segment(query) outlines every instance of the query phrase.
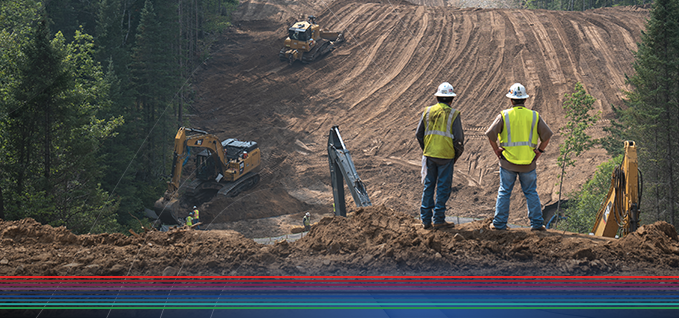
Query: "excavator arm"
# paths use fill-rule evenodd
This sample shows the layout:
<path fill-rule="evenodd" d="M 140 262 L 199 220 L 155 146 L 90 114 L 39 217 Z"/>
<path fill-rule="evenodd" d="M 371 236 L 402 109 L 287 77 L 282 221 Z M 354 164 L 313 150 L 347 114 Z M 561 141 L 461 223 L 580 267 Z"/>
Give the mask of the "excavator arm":
<path fill-rule="evenodd" d="M 360 179 L 353 163 L 351 156 L 342 139 L 339 132 L 338 126 L 333 126 L 330 131 L 328 142 L 328 151 L 335 210 L 335 215 L 340 216 L 346 216 L 346 206 L 345 202 L 343 181 L 345 180 L 355 202 L 358 207 L 371 206 L 371 203 L 363 183 Z"/>
<path fill-rule="evenodd" d="M 209 149 L 214 157 L 214 159 L 222 163 L 226 162 L 223 148 L 220 141 L 213 135 L 201 130 L 189 128 L 180 127 L 175 137 L 172 170 L 172 176 L 171 180 L 168 184 L 168 188 L 165 197 L 172 196 L 179 188 L 179 184 L 182 172 L 183 162 L 187 155 L 187 147 L 192 147 Z M 193 132 L 198 133 L 195 135 L 187 136 L 187 132 Z M 221 171 L 222 175 L 225 172 Z"/>
<path fill-rule="evenodd" d="M 612 175 L 611 186 L 607 196 L 597 214 L 592 233 L 598 236 L 615 237 L 619 233 L 623 236 L 635 231 L 639 226 L 639 212 L 642 190 L 642 183 L 641 174 L 638 169 L 637 152 L 636 146 L 634 141 L 625 141 L 625 154 L 622 164 L 616 167 Z"/>
<path fill-rule="evenodd" d="M 179 224 L 178 212 L 179 206 L 178 194 L 184 161 L 189 154 L 188 147 L 192 147 L 209 149 L 215 160 L 219 160 L 222 164 L 219 169 L 223 170 L 222 167 L 225 160 L 225 153 L 221 144 L 217 137 L 201 130 L 189 128 L 180 127 L 175 137 L 173 158 L 172 165 L 172 177 L 164 194 L 154 205 L 154 209 L 159 219 L 166 224 Z M 197 133 L 192 135 L 187 135 L 187 132 Z M 225 172 L 221 170 L 221 175 Z"/>

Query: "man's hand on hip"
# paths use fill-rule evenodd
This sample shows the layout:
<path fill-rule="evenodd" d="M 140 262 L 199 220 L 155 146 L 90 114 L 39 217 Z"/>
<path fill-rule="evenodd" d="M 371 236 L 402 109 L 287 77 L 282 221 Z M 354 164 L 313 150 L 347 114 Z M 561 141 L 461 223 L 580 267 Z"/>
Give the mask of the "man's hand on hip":
<path fill-rule="evenodd" d="M 505 149 L 501 147 L 497 147 L 499 148 L 494 149 L 494 151 L 497 157 L 500 158 L 502 157 L 502 153 L 504 150 Z"/>

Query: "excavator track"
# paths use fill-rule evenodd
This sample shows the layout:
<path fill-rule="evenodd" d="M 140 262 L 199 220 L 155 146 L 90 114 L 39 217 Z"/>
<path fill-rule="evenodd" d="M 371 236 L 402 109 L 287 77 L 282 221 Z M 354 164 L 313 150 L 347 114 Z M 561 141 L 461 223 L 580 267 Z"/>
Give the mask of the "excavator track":
<path fill-rule="evenodd" d="M 235 182 L 232 182 L 224 185 L 217 193 L 228 197 L 234 197 L 242 192 L 250 189 L 256 185 L 260 179 L 259 173 L 253 171 L 240 178 Z"/>

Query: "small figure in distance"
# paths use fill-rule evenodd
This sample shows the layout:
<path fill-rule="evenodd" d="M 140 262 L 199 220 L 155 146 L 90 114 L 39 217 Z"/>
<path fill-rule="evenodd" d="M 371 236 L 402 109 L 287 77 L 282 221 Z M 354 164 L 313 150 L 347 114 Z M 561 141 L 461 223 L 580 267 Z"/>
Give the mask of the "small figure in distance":
<path fill-rule="evenodd" d="M 303 218 L 303 223 L 305 231 L 310 231 L 310 213 L 308 212 L 306 212 L 305 216 Z"/>

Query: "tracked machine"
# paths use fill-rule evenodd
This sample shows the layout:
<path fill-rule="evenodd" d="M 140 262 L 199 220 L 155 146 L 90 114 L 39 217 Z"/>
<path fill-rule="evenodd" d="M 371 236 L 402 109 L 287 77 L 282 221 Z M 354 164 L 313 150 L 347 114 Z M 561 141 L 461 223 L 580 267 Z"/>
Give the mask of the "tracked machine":
<path fill-rule="evenodd" d="M 623 161 L 620 165 L 615 167 L 612 176 L 610 189 L 597 214 L 594 226 L 592 230 L 592 234 L 597 236 L 614 237 L 621 237 L 637 230 L 639 226 L 639 218 L 643 184 L 642 175 L 638 168 L 637 153 L 636 145 L 634 141 L 625 141 L 624 146 L 625 152 Z"/>
<path fill-rule="evenodd" d="M 309 16 L 307 21 L 302 21 L 296 22 L 288 29 L 288 37 L 285 39 L 284 46 L 279 53 L 279 59 L 292 64 L 296 61 L 300 61 L 303 63 L 309 63 L 329 53 L 334 49 L 336 44 L 343 42 L 343 32 L 331 31 L 327 31 L 322 29 L 316 24 L 314 16 Z"/>
<path fill-rule="evenodd" d="M 172 166 L 172 177 L 164 196 L 157 200 L 154 207 L 157 217 L 165 224 L 181 224 L 178 214 L 180 207 L 180 187 L 184 192 L 182 201 L 191 204 L 195 204 L 207 201 L 216 194 L 233 197 L 244 191 L 253 187 L 258 183 L 260 178 L 259 174 L 261 159 L 259 145 L 253 141 L 241 141 L 232 138 L 221 141 L 215 136 L 201 130 L 181 127 L 175 136 L 173 161 Z M 192 152 L 196 152 L 195 161 L 195 179 L 186 185 L 180 185 L 183 166 L 188 162 Z"/>

